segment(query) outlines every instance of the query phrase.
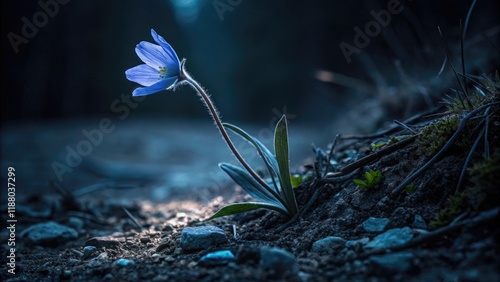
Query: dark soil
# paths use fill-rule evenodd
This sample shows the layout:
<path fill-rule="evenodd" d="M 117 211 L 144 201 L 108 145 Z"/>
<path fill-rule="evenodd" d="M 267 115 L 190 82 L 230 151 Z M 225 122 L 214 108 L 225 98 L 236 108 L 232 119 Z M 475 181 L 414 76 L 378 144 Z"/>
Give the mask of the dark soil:
<path fill-rule="evenodd" d="M 448 206 L 448 199 L 454 192 L 468 151 L 455 148 L 449 151 L 435 164 L 412 182 L 414 192 L 402 192 L 393 199 L 386 196 L 406 177 L 420 168 L 430 158 L 421 154 L 417 140 L 364 165 L 345 176 L 316 179 L 305 183 L 295 190 L 300 207 L 308 206 L 298 220 L 291 222 L 276 212 L 261 210 L 209 221 L 203 221 L 227 203 L 247 201 L 251 199 L 242 190 L 230 183 L 216 190 L 207 192 L 201 197 L 195 186 L 170 194 L 167 200 L 159 201 L 142 199 L 143 187 L 129 190 L 103 189 L 75 198 L 70 193 L 63 198 L 61 191 L 73 191 L 77 189 L 47 185 L 44 194 L 31 190 L 28 194 L 19 192 L 17 206 L 16 275 L 9 274 L 4 262 L 1 272 L 3 281 L 268 281 L 273 279 L 287 281 L 500 281 L 499 230 L 499 199 L 494 200 L 493 204 L 478 210 L 470 207 L 461 211 L 454 221 L 434 230 L 414 227 L 415 216 L 421 216 L 427 224 L 435 220 L 437 212 Z M 324 253 L 312 252 L 311 247 L 315 241 L 330 236 L 337 236 L 347 240 L 374 238 L 377 234 L 365 232 L 361 224 L 370 217 L 389 218 L 389 228 L 411 227 L 415 235 L 412 243 L 398 249 L 366 250 L 361 244 L 348 248 L 343 247 Z M 226 230 L 230 243 L 192 253 L 183 253 L 179 243 L 183 227 L 213 225 Z M 76 226 L 79 238 L 48 246 L 30 245 L 20 237 L 22 231 L 34 223 L 53 221 L 69 226 Z M 272 273 L 259 267 L 260 256 L 259 249 L 265 246 L 279 247 L 294 255 L 299 266 L 299 273 L 289 273 L 274 279 Z M 340 164 L 334 169 L 333 174 L 362 156 L 373 154 L 369 146 L 375 139 L 359 139 L 349 146 L 349 140 L 338 143 L 333 159 Z M 379 268 L 370 258 L 386 253 L 408 253 L 412 254 L 411 267 L 400 272 Z M 205 266 L 199 263 L 200 257 L 212 251 L 229 249 L 236 255 L 236 260 L 223 265 Z M 351 179 L 362 178 L 367 168 L 382 171 L 382 181 L 372 189 L 358 188 Z M 96 252 L 86 257 L 82 253 L 87 241 L 95 236 L 113 236 L 114 243 L 99 247 Z M 492 151 L 498 143 L 499 124 L 494 124 L 490 135 Z M 115 261 L 121 258 L 131 259 L 135 264 L 127 266 L 118 266 Z M 8 233 L 2 229 L 2 248 L 6 254 Z M 135 224 L 124 208 L 136 219 L 140 227 Z M 484 211 L 493 213 L 492 217 L 484 217 Z M 473 163 L 482 159 L 478 153 Z M 463 187 L 471 184 L 468 178 Z"/>

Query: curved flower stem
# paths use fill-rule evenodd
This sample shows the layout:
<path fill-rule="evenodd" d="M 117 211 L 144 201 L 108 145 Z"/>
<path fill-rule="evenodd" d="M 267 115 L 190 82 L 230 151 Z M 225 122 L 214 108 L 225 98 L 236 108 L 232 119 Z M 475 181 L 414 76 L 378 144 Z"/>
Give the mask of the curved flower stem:
<path fill-rule="evenodd" d="M 185 70 L 184 66 L 185 64 L 185 59 L 181 63 L 181 71 L 179 77 L 179 83 L 182 83 L 184 81 L 194 88 L 201 98 L 209 110 L 212 117 L 224 140 L 236 158 L 250 174 L 258 183 L 264 187 L 269 191 L 286 207 L 287 207 L 286 203 L 283 203 L 280 197 L 269 186 L 250 166 L 244 159 L 235 147 L 226 130 L 222 123 L 221 119 L 217 110 L 213 102 L 205 91 L 198 82 L 191 77 Z"/>

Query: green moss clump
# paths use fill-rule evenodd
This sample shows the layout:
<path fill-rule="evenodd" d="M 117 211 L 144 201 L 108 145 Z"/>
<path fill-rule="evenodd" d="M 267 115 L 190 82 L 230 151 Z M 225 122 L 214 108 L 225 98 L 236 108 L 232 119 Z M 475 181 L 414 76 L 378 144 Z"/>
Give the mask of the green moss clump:
<path fill-rule="evenodd" d="M 382 147 L 386 145 L 386 143 L 385 142 L 382 142 L 378 143 L 374 143 L 370 145 L 371 150 L 374 151 L 381 148 Z"/>
<path fill-rule="evenodd" d="M 427 156 L 431 156 L 438 152 L 444 145 L 454 133 L 457 129 L 460 123 L 460 119 L 458 115 L 451 115 L 446 117 L 445 117 L 434 123 L 424 128 L 420 134 L 418 138 L 419 146 L 419 150 Z"/>
<path fill-rule="evenodd" d="M 457 192 L 448 198 L 448 203 L 447 207 L 443 209 L 438 212 L 434 221 L 430 222 L 429 227 L 432 229 L 438 228 L 444 226 L 448 224 L 459 215 L 465 211 L 466 207 L 466 192 Z"/>
<path fill-rule="evenodd" d="M 490 158 L 477 163 L 468 169 L 470 176 L 470 184 L 467 189 L 467 190 L 471 192 L 471 202 L 476 209 L 486 209 L 491 207 L 500 205 L 500 149 L 497 149 Z"/>
<path fill-rule="evenodd" d="M 469 185 L 462 191 L 457 192 L 448 198 L 448 203 L 446 207 L 437 213 L 435 220 L 430 223 L 430 228 L 437 228 L 448 224 L 452 221 L 459 215 L 469 210 L 483 210 L 500 205 L 500 149 L 497 149 L 491 157 L 475 164 L 473 167 L 467 170 L 470 174 Z"/>

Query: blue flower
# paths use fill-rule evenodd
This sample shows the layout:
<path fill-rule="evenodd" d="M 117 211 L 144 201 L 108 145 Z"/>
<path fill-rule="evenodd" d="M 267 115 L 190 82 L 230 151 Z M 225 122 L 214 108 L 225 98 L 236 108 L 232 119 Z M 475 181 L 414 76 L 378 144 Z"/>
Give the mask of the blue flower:
<path fill-rule="evenodd" d="M 160 36 L 152 29 L 151 32 L 153 38 L 159 45 L 143 41 L 138 44 L 135 50 L 140 59 L 145 63 L 127 70 L 125 73 L 128 80 L 135 82 L 146 87 L 140 87 L 134 90 L 132 94 L 134 96 L 142 96 L 152 94 L 163 90 L 167 90 L 173 87 L 178 80 L 180 73 L 180 62 L 177 55 L 171 46 L 166 42 L 164 38 Z"/>

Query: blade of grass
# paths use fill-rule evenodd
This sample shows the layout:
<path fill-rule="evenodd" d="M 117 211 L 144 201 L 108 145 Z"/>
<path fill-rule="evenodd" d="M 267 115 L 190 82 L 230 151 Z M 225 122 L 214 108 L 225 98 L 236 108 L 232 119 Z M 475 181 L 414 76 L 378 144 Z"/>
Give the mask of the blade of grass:
<path fill-rule="evenodd" d="M 277 123 L 275 131 L 274 142 L 276 157 L 279 168 L 279 175 L 282 191 L 284 197 L 286 202 L 286 206 L 291 216 L 295 215 L 298 209 L 290 179 L 289 163 L 288 140 L 287 120 L 284 114 L 281 119 Z"/>

